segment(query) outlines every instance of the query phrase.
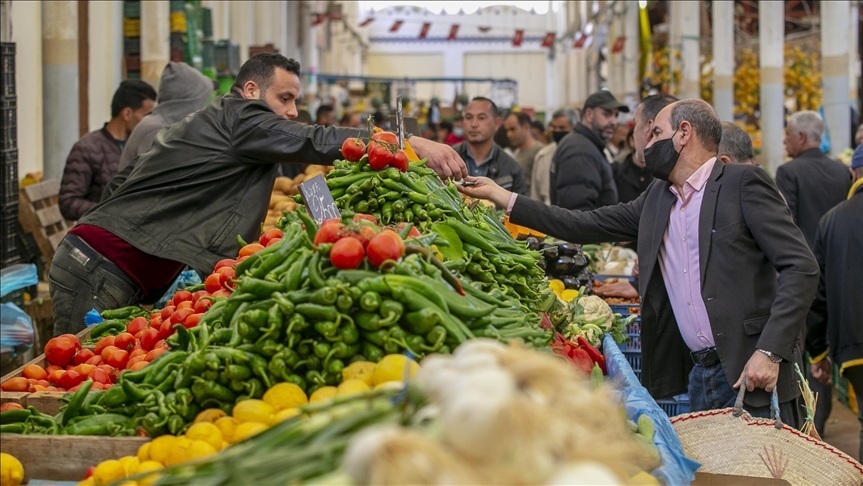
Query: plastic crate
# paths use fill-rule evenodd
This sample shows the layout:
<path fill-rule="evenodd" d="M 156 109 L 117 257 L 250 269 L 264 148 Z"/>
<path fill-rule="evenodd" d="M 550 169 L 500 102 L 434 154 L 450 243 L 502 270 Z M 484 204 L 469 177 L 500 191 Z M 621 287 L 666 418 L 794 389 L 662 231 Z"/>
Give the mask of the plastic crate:
<path fill-rule="evenodd" d="M 5 303 L 13 303 L 19 307 L 23 307 L 24 303 L 24 299 L 25 289 L 20 289 L 10 292 L 1 298 L 0 297 L 0 302 Z M 19 262 L 15 262 L 8 265 L 4 265 L 4 267 L 14 264 Z"/>
<path fill-rule="evenodd" d="M 0 96 L 6 97 L 15 96 L 15 53 L 16 55 L 15 43 L 0 43 L 0 77 Z"/>
<path fill-rule="evenodd" d="M 127 72 L 130 71 L 135 71 L 139 72 L 141 68 L 141 59 L 140 55 L 130 55 L 128 53 L 125 57 L 125 63 Z"/>
<path fill-rule="evenodd" d="M 141 23 L 140 19 L 124 18 L 123 23 L 123 35 L 126 37 L 140 37 L 141 31 Z"/>
<path fill-rule="evenodd" d="M 140 54 L 141 50 L 141 46 L 140 37 L 124 37 L 124 54 Z"/>
<path fill-rule="evenodd" d="M 184 12 L 185 10 L 185 1 L 183 0 L 170 0 L 170 10 L 172 13 L 177 12 Z"/>
<path fill-rule="evenodd" d="M 184 11 L 176 11 L 170 13 L 170 33 L 185 33 L 187 30 L 187 22 L 186 15 Z"/>
<path fill-rule="evenodd" d="M 216 70 L 220 77 L 234 76 L 239 72 L 240 64 L 239 45 L 225 40 L 214 43 L 214 58 Z"/>
<path fill-rule="evenodd" d="M 15 218 L 4 218 L 0 224 L 0 231 L 2 231 L 2 235 L 0 235 L 0 244 L 2 244 L 2 248 L 0 248 L 0 257 L 4 262 L 11 259 L 20 259 L 20 253 L 19 244 L 20 246 L 18 221 L 17 214 Z"/>
<path fill-rule="evenodd" d="M 211 39 L 213 35 L 212 18 L 212 9 L 208 7 L 201 8 L 202 26 L 202 34 L 204 39 Z"/>
<path fill-rule="evenodd" d="M 130 19 L 136 19 L 140 18 L 140 11 L 141 7 L 140 2 L 141 1 L 136 0 L 132 1 L 124 1 L 123 10 L 124 8 L 124 17 Z"/>
<path fill-rule="evenodd" d="M 170 35 L 170 39 L 169 46 L 170 44 L 170 49 L 183 50 L 185 49 L 187 41 L 187 37 L 185 33 L 180 33 L 172 32 Z"/>
<path fill-rule="evenodd" d="M 623 353 L 634 373 L 636 377 L 640 380 L 641 378 L 641 351 L 625 351 L 624 349 Z"/>
<path fill-rule="evenodd" d="M 9 154 L 10 159 L 15 159 L 7 163 L 5 159 L 0 167 L 0 177 L 2 177 L 2 193 L 0 193 L 0 205 L 3 209 L 3 216 L 5 217 L 7 212 L 11 212 L 14 208 L 14 215 L 17 220 L 18 194 L 19 184 L 18 175 L 17 150 L 1 152 L 5 155 L 9 152 L 14 152 L 14 156 Z"/>
<path fill-rule="evenodd" d="M 690 409 L 690 402 L 687 394 L 684 394 L 676 396 L 669 399 L 660 400 L 656 400 L 657 405 L 670 417 L 682 414 L 689 413 Z"/>
<path fill-rule="evenodd" d="M 17 118 L 16 97 L 4 97 L 0 99 L 0 133 L 0 150 L 6 151 L 17 149 Z M 17 155 L 14 163 L 17 163 Z"/>
<path fill-rule="evenodd" d="M 613 313 L 619 314 L 624 317 L 634 314 L 640 314 L 640 304 L 608 304 Z"/>
<path fill-rule="evenodd" d="M 185 62 L 185 60 L 184 51 L 180 49 L 171 49 L 170 60 L 172 62 Z"/>
<path fill-rule="evenodd" d="M 202 63 L 203 69 L 212 69 L 215 73 L 214 46 L 213 41 L 209 40 L 204 40 L 202 43 Z"/>

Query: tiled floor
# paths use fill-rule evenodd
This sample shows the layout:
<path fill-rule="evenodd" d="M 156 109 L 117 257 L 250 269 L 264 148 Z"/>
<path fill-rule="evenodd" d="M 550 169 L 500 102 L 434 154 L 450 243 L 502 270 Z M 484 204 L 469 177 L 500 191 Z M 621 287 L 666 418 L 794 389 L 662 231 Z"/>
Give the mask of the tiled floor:
<path fill-rule="evenodd" d="M 834 394 L 832 411 L 826 426 L 824 441 L 841 450 L 852 457 L 858 460 L 860 427 L 857 417 L 849 408 L 837 401 Z"/>

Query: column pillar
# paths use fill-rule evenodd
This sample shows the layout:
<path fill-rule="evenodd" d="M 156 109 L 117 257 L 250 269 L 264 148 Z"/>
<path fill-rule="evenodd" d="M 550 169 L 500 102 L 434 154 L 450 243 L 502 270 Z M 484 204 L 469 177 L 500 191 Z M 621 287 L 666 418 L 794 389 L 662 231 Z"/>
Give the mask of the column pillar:
<path fill-rule="evenodd" d="M 42 99 L 43 125 L 44 177 L 58 179 L 62 177 L 66 159 L 72 146 L 79 139 L 79 125 L 78 121 L 79 105 L 77 18 L 77 2 L 64 0 L 42 3 L 42 67 L 43 95 Z M 19 52 L 18 57 L 23 57 L 23 52 Z"/>
<path fill-rule="evenodd" d="M 784 153 L 783 143 L 784 105 L 784 3 L 767 0 L 759 0 L 758 10 L 759 22 L 760 93 L 761 124 L 763 159 L 762 167 L 772 174 L 783 163 Z"/>
<path fill-rule="evenodd" d="M 162 72 L 165 66 L 170 60 L 170 3 L 163 1 L 145 1 L 141 4 L 141 79 L 157 89 Z"/>
<path fill-rule="evenodd" d="M 620 99 L 622 97 L 624 88 L 623 69 L 624 56 L 623 52 L 614 53 L 613 49 L 618 37 L 624 35 L 621 9 L 619 4 L 613 4 L 609 6 L 611 18 L 607 40 L 609 56 L 608 68 L 608 87 L 615 96 Z"/>
<path fill-rule="evenodd" d="M 254 16 L 254 7 L 244 2 L 231 2 L 230 7 L 230 18 L 229 22 L 230 30 L 229 38 L 239 45 L 239 50 L 240 66 L 249 58 L 249 47 L 252 43 L 252 33 L 253 29 L 251 24 Z"/>
<path fill-rule="evenodd" d="M 300 6 L 300 2 L 282 2 L 281 4 L 284 10 L 282 17 L 281 33 L 284 39 L 284 55 L 287 57 L 301 60 L 301 56 L 298 41 L 298 31 L 297 27 L 299 24 Z"/>
<path fill-rule="evenodd" d="M 304 73 L 302 84 L 308 98 L 312 98 L 318 93 L 316 72 L 319 72 L 319 52 L 317 43 L 318 33 L 318 27 L 311 25 L 314 8 L 313 2 L 307 1 L 303 1 L 300 7 L 300 13 L 299 22 L 301 34 L 300 38 L 301 46 L 301 59 L 302 72 Z"/>
<path fill-rule="evenodd" d="M 831 155 L 835 157 L 851 145 L 850 108 L 849 88 L 848 83 L 849 45 L 852 41 L 848 29 L 830 27 L 846 24 L 849 11 L 849 0 L 835 0 L 821 3 L 821 38 L 822 60 L 823 103 L 825 121 L 828 128 L 831 144 Z"/>
<path fill-rule="evenodd" d="M 735 65 L 734 54 L 734 2 L 730 0 L 718 0 L 713 2 L 713 52 L 714 74 L 713 105 L 720 119 L 724 121 L 733 121 L 733 77 Z"/>
<path fill-rule="evenodd" d="M 668 7 L 668 13 L 666 22 L 669 30 L 669 88 L 668 92 L 672 94 L 678 94 L 680 86 L 675 81 L 674 74 L 681 62 L 677 58 L 676 53 L 681 47 L 681 6 L 685 2 L 673 1 L 667 3 Z"/>
<path fill-rule="evenodd" d="M 861 32 L 859 23 L 860 21 L 858 8 L 855 3 L 849 2 L 849 30 L 851 42 L 849 46 L 848 63 L 849 89 L 849 98 L 851 102 L 858 110 L 858 114 L 861 113 L 861 109 L 858 90 L 860 87 L 859 81 L 861 78 L 861 67 L 859 45 Z M 858 120 L 858 125 L 863 122 Z"/>
<path fill-rule="evenodd" d="M 640 100 L 640 91 L 639 66 L 641 52 L 640 43 L 639 11 L 637 2 L 630 2 L 625 4 L 624 21 L 624 26 L 625 44 L 623 54 L 624 59 L 623 63 L 623 73 L 622 91 L 619 96 L 624 97 L 628 95 L 632 96 L 635 100 Z"/>
<path fill-rule="evenodd" d="M 681 88 L 680 92 L 682 98 L 700 98 L 700 2 L 681 2 L 677 9 L 680 14 L 679 21 L 681 25 Z"/>
<path fill-rule="evenodd" d="M 11 11 L 7 10 L 8 18 L 12 25 L 31 25 L 33 28 L 20 28 L 7 30 L 2 34 L 11 36 L 11 41 L 16 43 L 15 75 L 16 79 L 15 85 L 17 101 L 17 137 L 19 178 L 30 172 L 45 171 L 43 165 L 44 155 L 43 136 L 43 73 L 46 68 L 43 64 L 43 41 L 42 18 L 43 7 L 41 3 L 33 2 L 17 2 Z M 25 56 L 20 46 L 29 46 L 29 53 Z M 75 112 L 68 115 L 70 120 L 78 120 Z M 77 134 L 77 127 L 70 127 L 70 133 Z M 60 164 L 64 163 L 65 155 Z M 71 77 L 77 79 L 77 75 Z"/>
<path fill-rule="evenodd" d="M 90 72 L 88 89 L 89 95 L 89 124 L 88 131 L 96 130 L 110 119 L 110 100 L 123 78 L 122 68 L 123 56 L 123 13 L 122 2 L 90 2 L 89 7 L 90 20 L 89 25 L 89 66 Z M 158 88 L 157 82 L 153 87 Z"/>

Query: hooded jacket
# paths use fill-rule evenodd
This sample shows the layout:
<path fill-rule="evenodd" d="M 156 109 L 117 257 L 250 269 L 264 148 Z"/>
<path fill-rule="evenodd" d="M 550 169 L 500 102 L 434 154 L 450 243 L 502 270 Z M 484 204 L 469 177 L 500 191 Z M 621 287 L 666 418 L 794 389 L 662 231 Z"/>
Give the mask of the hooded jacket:
<path fill-rule="evenodd" d="M 615 185 L 612 167 L 602 152 L 604 145 L 602 139 L 582 124 L 578 124 L 571 133 L 567 134 L 559 143 L 552 160 L 550 183 L 550 195 L 552 204 L 566 209 L 586 211 L 618 203 L 618 193 Z"/>
<path fill-rule="evenodd" d="M 151 114 L 142 119 L 129 136 L 120 159 L 120 169 L 129 164 L 133 164 L 137 156 L 149 150 L 158 131 L 179 121 L 186 116 L 203 108 L 214 89 L 213 81 L 194 68 L 184 63 L 169 62 L 161 75 L 158 92 L 158 104 Z"/>

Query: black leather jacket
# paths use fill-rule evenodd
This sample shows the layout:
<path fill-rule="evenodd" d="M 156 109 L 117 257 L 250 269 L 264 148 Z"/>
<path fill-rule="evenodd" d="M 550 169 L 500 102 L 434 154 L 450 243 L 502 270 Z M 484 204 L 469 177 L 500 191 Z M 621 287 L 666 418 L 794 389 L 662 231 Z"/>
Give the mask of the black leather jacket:
<path fill-rule="evenodd" d="M 340 147 L 345 139 L 354 136 L 367 137 L 367 132 L 354 129 L 305 125 L 279 117 L 262 101 L 244 99 L 232 92 L 217 99 L 204 109 L 159 132 L 151 149 L 111 181 L 100 204 L 86 214 L 79 222 L 104 228 L 146 253 L 183 263 L 203 274 L 208 274 L 219 259 L 235 257 L 238 251 L 237 234 L 247 241 L 257 240 L 267 209 L 279 162 L 330 164 L 340 157 Z"/>

